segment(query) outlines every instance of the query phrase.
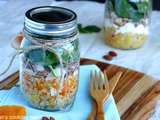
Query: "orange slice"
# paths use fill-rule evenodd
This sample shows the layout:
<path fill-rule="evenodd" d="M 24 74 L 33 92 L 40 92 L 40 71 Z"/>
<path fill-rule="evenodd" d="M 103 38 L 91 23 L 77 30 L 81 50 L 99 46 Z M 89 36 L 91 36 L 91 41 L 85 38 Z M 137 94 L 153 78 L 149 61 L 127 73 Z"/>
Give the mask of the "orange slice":
<path fill-rule="evenodd" d="M 0 120 L 22 120 L 26 115 L 26 109 L 25 108 L 21 106 L 17 106 L 13 105 L 14 106 L 0 106 Z"/>

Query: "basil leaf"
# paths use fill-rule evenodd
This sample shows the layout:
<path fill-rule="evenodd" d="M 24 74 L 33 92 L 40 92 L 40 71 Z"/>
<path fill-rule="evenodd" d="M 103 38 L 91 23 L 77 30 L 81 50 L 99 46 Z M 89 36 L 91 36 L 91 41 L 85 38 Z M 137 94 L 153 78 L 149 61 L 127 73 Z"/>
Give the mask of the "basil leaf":
<path fill-rule="evenodd" d="M 131 6 L 130 5 L 126 0 L 115 0 L 115 10 L 116 14 L 120 17 L 127 18 L 129 18 L 130 15 L 129 14 L 128 8 L 129 10 Z"/>
<path fill-rule="evenodd" d="M 136 4 L 138 9 L 139 14 L 140 13 L 147 14 L 149 9 L 149 4 L 146 2 L 141 2 L 143 3 L 138 3 Z"/>
<path fill-rule="evenodd" d="M 127 10 L 130 12 L 129 18 L 133 20 L 133 22 L 137 22 L 143 18 L 144 18 L 144 14 L 140 13 L 139 13 L 136 11 L 132 9 Z"/>
<path fill-rule="evenodd" d="M 114 9 L 115 7 L 115 12 L 119 17 L 132 19 L 134 22 L 138 22 L 140 19 L 144 18 L 144 17 L 147 13 L 149 9 L 150 8 L 146 6 L 149 6 L 149 2 L 142 2 L 136 3 L 130 2 L 127 0 L 114 0 L 115 5 Z"/>
<path fill-rule="evenodd" d="M 78 29 L 80 33 L 96 33 L 101 31 L 102 30 L 98 27 L 94 25 L 89 25 L 84 27 L 83 28 L 81 24 L 78 24 Z"/>
<path fill-rule="evenodd" d="M 51 65 L 55 65 L 59 63 L 59 62 L 55 54 L 49 51 L 45 51 L 41 49 L 37 49 L 30 51 L 27 53 L 26 52 L 26 56 L 29 60 L 30 61 L 33 63 L 41 64 L 45 66 Z"/>
<path fill-rule="evenodd" d="M 48 66 L 49 65 L 53 65 L 54 63 L 54 65 L 59 63 L 57 56 L 53 53 L 49 51 L 47 51 L 46 50 L 45 55 L 43 59 L 43 64 Z"/>
<path fill-rule="evenodd" d="M 100 32 L 102 30 L 100 28 L 94 25 L 92 25 L 84 27 L 85 30 L 91 33 L 92 32 Z"/>

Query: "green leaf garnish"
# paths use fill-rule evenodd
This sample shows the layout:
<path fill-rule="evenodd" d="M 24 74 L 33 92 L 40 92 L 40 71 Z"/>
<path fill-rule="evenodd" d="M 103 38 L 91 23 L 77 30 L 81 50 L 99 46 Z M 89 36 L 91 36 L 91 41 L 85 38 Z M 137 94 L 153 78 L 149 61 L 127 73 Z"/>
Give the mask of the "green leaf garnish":
<path fill-rule="evenodd" d="M 129 2 L 129 0 L 109 0 L 109 5 L 112 5 L 111 8 L 109 6 L 108 8 L 110 11 L 112 7 L 113 8 L 115 12 L 119 17 L 131 19 L 135 22 L 137 22 L 143 18 L 147 15 L 148 15 L 148 13 L 150 6 L 150 2 L 145 2 L 147 1 L 141 2 L 136 2 L 138 3 L 133 2 Z"/>
<path fill-rule="evenodd" d="M 49 51 L 46 51 L 45 54 L 43 61 L 45 65 L 50 65 L 57 64 L 59 62 L 57 56 L 53 53 Z"/>
<path fill-rule="evenodd" d="M 80 33 L 96 33 L 101 31 L 102 30 L 98 27 L 94 25 L 90 25 L 83 27 L 82 28 L 82 24 L 78 24 L 78 29 Z"/>
<path fill-rule="evenodd" d="M 27 54 L 26 52 L 26 57 L 33 63 L 41 64 L 45 66 L 54 65 L 58 64 L 59 62 L 55 54 L 51 52 L 46 50 L 47 51 L 45 51 L 41 49 L 36 49 L 31 51 L 30 50 Z"/>
<path fill-rule="evenodd" d="M 149 10 L 149 6 L 147 2 L 142 2 L 144 3 L 138 3 L 136 4 L 138 9 L 139 13 L 147 14 L 148 10 Z"/>

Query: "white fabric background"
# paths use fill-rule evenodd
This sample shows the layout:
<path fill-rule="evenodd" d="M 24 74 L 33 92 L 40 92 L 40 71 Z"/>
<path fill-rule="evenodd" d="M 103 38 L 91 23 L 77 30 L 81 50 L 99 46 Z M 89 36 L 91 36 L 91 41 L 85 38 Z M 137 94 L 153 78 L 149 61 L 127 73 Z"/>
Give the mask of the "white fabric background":
<path fill-rule="evenodd" d="M 109 63 L 110 63 L 122 66 L 143 72 L 154 77 L 160 80 L 160 29 L 159 31 L 160 25 L 160 12 L 154 11 L 152 14 L 151 19 L 152 23 L 151 24 L 150 40 L 147 41 L 145 45 L 141 48 L 136 50 L 129 50 L 127 51 L 115 49 L 108 46 L 104 44 L 101 33 L 98 34 L 80 35 L 81 55 L 81 57 L 83 57 L 95 59 Z M 58 6 L 63 6 L 73 10 L 78 14 L 78 22 L 83 24 L 84 25 L 91 25 L 93 24 L 103 28 L 104 4 L 97 3 L 91 2 L 57 2 L 50 0 L 8 0 L 8 2 L 3 2 L 0 6 L 0 71 L 6 67 L 7 61 L 8 56 L 13 52 L 12 48 L 10 48 L 10 42 L 15 36 L 18 32 L 22 30 L 23 26 L 24 16 L 25 11 L 30 8 L 37 6 L 44 5 L 50 5 L 50 4 Z M 102 59 L 102 56 L 108 52 L 109 50 L 113 50 L 117 52 L 118 53 L 118 57 L 111 61 L 106 61 Z M 11 72 L 17 69 L 18 69 L 18 62 L 16 62 L 16 63 L 12 68 L 10 71 Z M 159 115 L 154 115 L 156 116 L 160 115 L 158 113 L 160 110 L 157 109 L 157 114 Z M 159 120 L 160 118 L 159 116 L 159 118 L 155 118 L 155 120 Z"/>

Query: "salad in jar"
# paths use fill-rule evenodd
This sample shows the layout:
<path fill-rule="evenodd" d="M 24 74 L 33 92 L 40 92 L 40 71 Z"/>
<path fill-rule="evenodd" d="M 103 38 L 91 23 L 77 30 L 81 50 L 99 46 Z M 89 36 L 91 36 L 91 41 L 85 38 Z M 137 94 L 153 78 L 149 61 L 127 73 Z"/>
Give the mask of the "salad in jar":
<path fill-rule="evenodd" d="M 107 0 L 106 3 L 105 17 L 104 28 L 104 34 L 105 40 L 107 44 L 112 46 L 113 47 L 123 49 L 135 49 L 140 47 L 144 44 L 148 37 L 149 33 L 149 27 L 150 19 L 149 21 L 150 16 L 151 6 L 151 1 L 149 0 Z"/>
<path fill-rule="evenodd" d="M 21 85 L 22 91 L 25 96 L 25 97 L 32 106 L 40 109 L 53 110 L 68 110 L 68 108 L 70 108 L 73 103 L 78 88 L 79 72 L 79 51 L 77 47 L 78 47 L 78 40 L 76 40 L 71 43 L 67 45 L 64 45 L 63 48 L 57 48 L 57 53 L 59 53 L 62 60 L 63 68 L 63 76 L 62 73 L 61 68 L 59 60 L 55 54 L 47 50 L 39 49 L 32 50 L 21 55 L 21 77 Z M 24 39 L 22 43 L 23 48 L 27 42 L 28 41 Z M 65 49 L 66 49 L 67 47 L 67 51 L 61 51 Z"/>
<path fill-rule="evenodd" d="M 40 109 L 53 111 L 57 110 L 62 111 L 68 111 L 72 106 L 74 102 L 78 88 L 79 74 L 80 53 L 79 48 L 79 42 L 77 26 L 77 15 L 72 11 L 68 9 L 60 7 L 52 6 L 43 6 L 39 7 L 33 8 L 26 12 L 23 32 L 24 38 L 21 44 L 20 51 L 21 49 L 20 60 L 20 82 L 21 90 L 25 98 L 28 102 L 30 106 Z"/>

